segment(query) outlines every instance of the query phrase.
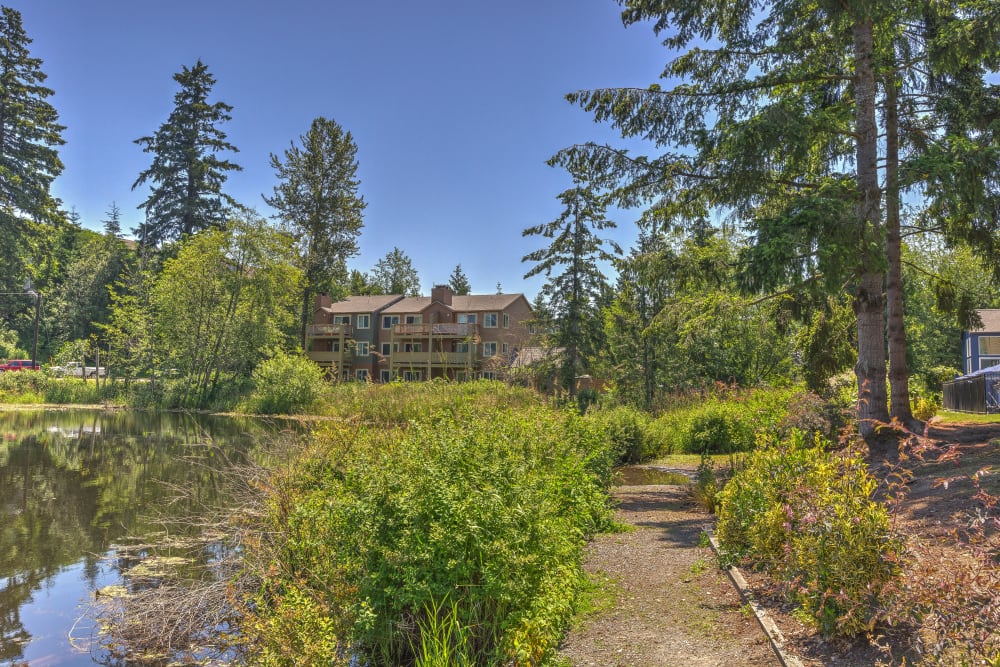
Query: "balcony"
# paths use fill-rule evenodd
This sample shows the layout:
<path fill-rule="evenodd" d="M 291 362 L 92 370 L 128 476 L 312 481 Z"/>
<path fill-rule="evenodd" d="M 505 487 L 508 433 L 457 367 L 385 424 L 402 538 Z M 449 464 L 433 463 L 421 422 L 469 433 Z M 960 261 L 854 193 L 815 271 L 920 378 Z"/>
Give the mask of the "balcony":
<path fill-rule="evenodd" d="M 353 326 L 346 324 L 314 324 L 312 325 L 307 325 L 306 334 L 307 338 L 328 338 L 351 337 L 353 334 Z"/>
<path fill-rule="evenodd" d="M 350 362 L 351 356 L 349 355 L 345 355 L 340 351 L 309 351 L 305 353 L 308 358 L 318 363 L 335 363 L 343 361 Z"/>
<path fill-rule="evenodd" d="M 457 323 L 424 323 L 422 324 L 398 324 L 393 329 L 393 336 L 398 337 L 426 337 L 435 336 L 465 338 L 475 337 L 478 332 L 477 324 Z"/>
<path fill-rule="evenodd" d="M 391 357 L 391 363 L 393 367 L 404 367 L 411 366 L 416 367 L 437 366 L 474 367 L 476 362 L 474 355 L 470 352 L 455 352 L 424 351 L 420 352 L 396 352 Z"/>

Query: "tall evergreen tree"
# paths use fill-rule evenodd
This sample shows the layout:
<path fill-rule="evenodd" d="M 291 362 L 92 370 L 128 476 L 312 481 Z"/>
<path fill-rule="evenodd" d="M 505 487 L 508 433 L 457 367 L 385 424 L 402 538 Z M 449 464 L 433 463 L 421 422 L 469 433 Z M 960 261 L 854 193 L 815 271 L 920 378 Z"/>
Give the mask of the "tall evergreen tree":
<path fill-rule="evenodd" d="M 136 232 L 141 244 L 153 246 L 211 227 L 222 227 L 226 217 L 226 204 L 235 205 L 234 201 L 221 190 L 229 172 L 241 170 L 241 166 L 217 156 L 224 151 L 239 152 L 227 139 L 219 124 L 231 120 L 232 106 L 222 102 L 209 103 L 208 98 L 216 81 L 200 59 L 192 68 L 185 67 L 172 78 L 181 86 L 175 97 L 175 107 L 168 118 L 153 135 L 139 138 L 134 142 L 153 155 L 152 164 L 137 177 L 132 189 L 151 182 L 151 195 L 138 207 L 146 212 L 146 220 Z"/>
<path fill-rule="evenodd" d="M 665 76 L 685 80 L 672 88 L 594 90 L 572 95 L 570 99 L 620 128 L 626 136 L 642 136 L 669 150 L 656 158 L 633 157 L 606 147 L 591 146 L 564 152 L 562 160 L 586 159 L 619 186 L 619 203 L 633 204 L 659 199 L 649 215 L 664 222 L 699 220 L 708 206 L 743 222 L 754 241 L 746 255 L 746 286 L 756 289 L 823 284 L 830 290 L 849 287 L 857 320 L 858 417 L 862 433 L 871 437 L 888 418 L 884 330 L 885 226 L 882 218 L 876 109 L 875 25 L 881 25 L 895 7 L 872 1 L 841 4 L 805 1 L 752 3 L 663 2 L 659 0 L 626 0 L 622 19 L 628 24 L 653 19 L 657 32 L 670 30 L 667 47 L 689 50 L 668 66 Z M 712 38 L 718 48 L 699 47 L 704 38 Z"/>
<path fill-rule="evenodd" d="M 316 293 L 332 291 L 332 279 L 346 272 L 346 260 L 358 253 L 358 239 L 363 223 L 362 215 L 366 204 L 358 189 L 360 182 L 357 177 L 357 147 L 350 132 L 345 132 L 334 120 L 321 117 L 313 120 L 309 131 L 300 138 L 301 148 L 293 144 L 284 152 L 284 161 L 272 153 L 270 160 L 279 181 L 272 197 L 265 197 L 265 201 L 276 209 L 298 243 L 300 263 L 305 279 L 303 290 L 300 326 L 303 347 L 307 323 L 311 320 L 313 298 Z"/>
<path fill-rule="evenodd" d="M 449 279 L 449 285 L 455 295 L 468 295 L 471 291 L 471 286 L 467 277 L 462 268 L 461 264 L 457 264 Z"/>
<path fill-rule="evenodd" d="M 620 250 L 613 242 L 599 238 L 595 232 L 615 228 L 615 223 L 605 218 L 606 200 L 586 182 L 586 171 L 579 164 L 576 169 L 569 169 L 575 184 L 557 196 L 566 208 L 556 220 L 524 229 L 523 236 L 542 236 L 552 240 L 549 246 L 525 255 L 521 261 L 535 264 L 525 275 L 525 279 L 544 273 L 548 279 L 543 292 L 556 317 L 555 343 L 565 348 L 562 368 L 563 382 L 571 397 L 575 395 L 575 377 L 579 372 L 588 370 L 597 352 L 597 342 L 602 334 L 599 314 L 601 304 L 608 291 L 607 280 L 598 267 L 597 261 L 611 261 Z"/>
<path fill-rule="evenodd" d="M 4 6 L 0 10 L 0 246 L 6 249 L 0 256 L 0 280 L 8 284 L 8 288 L 20 284 L 23 268 L 22 249 L 37 235 L 39 223 L 49 223 L 61 220 L 57 204 L 48 190 L 53 180 L 63 170 L 56 148 L 64 143 L 61 134 L 65 128 L 58 123 L 58 115 L 54 107 L 47 101 L 54 91 L 44 86 L 46 75 L 41 69 L 42 61 L 30 55 L 29 46 L 32 40 L 25 33 L 20 12 Z"/>
<path fill-rule="evenodd" d="M 395 246 L 386 256 L 378 261 L 371 271 L 371 281 L 384 294 L 401 294 L 409 296 L 418 296 L 420 291 L 420 283 L 418 275 L 409 256 Z"/>
<path fill-rule="evenodd" d="M 106 214 L 106 219 L 102 221 L 105 234 L 108 238 L 120 238 L 122 234 L 121 223 L 121 213 L 119 208 L 115 202 L 112 202 Z"/>

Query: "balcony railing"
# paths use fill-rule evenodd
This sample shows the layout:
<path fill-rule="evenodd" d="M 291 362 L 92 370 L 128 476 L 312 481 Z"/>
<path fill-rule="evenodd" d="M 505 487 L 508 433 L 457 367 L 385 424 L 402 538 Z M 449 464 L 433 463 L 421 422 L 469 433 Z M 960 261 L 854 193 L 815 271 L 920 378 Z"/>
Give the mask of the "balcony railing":
<path fill-rule="evenodd" d="M 444 336 L 464 338 L 476 336 L 478 331 L 476 324 L 458 323 L 425 323 L 421 324 L 400 324 L 395 326 L 393 330 L 394 336 L 400 337 L 405 336 L 417 337 Z"/>
<path fill-rule="evenodd" d="M 391 357 L 391 362 L 394 367 L 407 366 L 421 367 L 429 365 L 440 366 L 474 367 L 476 362 L 474 355 L 468 352 L 451 352 L 424 351 L 420 352 L 396 352 Z"/>
<path fill-rule="evenodd" d="M 322 363 L 329 362 L 339 362 L 343 360 L 350 362 L 350 355 L 346 355 L 341 351 L 308 351 L 306 354 L 308 358 L 316 362 Z"/>
<path fill-rule="evenodd" d="M 314 324 L 307 326 L 306 336 L 311 338 L 340 337 L 342 336 L 349 337 L 353 335 L 353 326 L 345 324 Z"/>

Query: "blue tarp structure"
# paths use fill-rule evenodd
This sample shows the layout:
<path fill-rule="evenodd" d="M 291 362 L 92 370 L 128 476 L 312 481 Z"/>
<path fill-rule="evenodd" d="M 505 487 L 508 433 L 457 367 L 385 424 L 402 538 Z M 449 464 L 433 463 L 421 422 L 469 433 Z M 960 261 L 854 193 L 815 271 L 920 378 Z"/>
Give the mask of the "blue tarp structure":
<path fill-rule="evenodd" d="M 943 407 L 948 410 L 986 414 L 1000 413 L 1000 366 L 993 366 L 976 371 L 947 382 L 943 386 Z"/>

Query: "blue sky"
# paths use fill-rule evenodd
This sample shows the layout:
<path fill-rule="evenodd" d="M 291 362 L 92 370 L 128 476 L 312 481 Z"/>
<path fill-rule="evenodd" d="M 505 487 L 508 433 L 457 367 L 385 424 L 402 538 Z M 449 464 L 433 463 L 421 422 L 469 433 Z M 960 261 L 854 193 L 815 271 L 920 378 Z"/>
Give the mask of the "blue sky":
<path fill-rule="evenodd" d="M 658 78 L 669 55 L 648 26 L 623 27 L 614 0 L 405 1 L 401 0 L 340 1 L 178 0 L 156 3 L 142 0 L 6 0 L 22 13 L 33 56 L 42 58 L 67 142 L 60 152 L 66 168 L 54 185 L 54 194 L 80 214 L 83 225 L 98 229 L 112 200 L 121 208 L 126 229 L 138 224 L 145 187 L 131 192 L 131 184 L 151 160 L 133 141 L 156 130 L 170 112 L 176 87 L 171 75 L 201 58 L 217 80 L 213 98 L 234 105 L 233 120 L 222 127 L 240 151 L 234 158 L 245 170 L 229 177 L 227 192 L 266 215 L 272 214 L 260 197 L 276 185 L 268 154 L 282 152 L 319 116 L 331 117 L 352 133 L 357 143 L 361 191 L 368 203 L 358 256 L 349 265 L 366 271 L 396 244 L 412 258 L 426 293 L 433 283 L 444 282 L 460 261 L 476 292 L 493 292 L 498 280 L 507 292 L 522 291 L 534 297 L 544 279 L 523 280 L 522 255 L 544 244 L 541 238 L 521 238 L 523 228 L 555 218 L 561 211 L 556 195 L 570 184 L 566 173 L 544 163 L 560 147 L 591 140 L 625 145 L 612 130 L 563 100 L 567 91 L 608 86 L 647 86 Z M 627 246 L 633 240 L 635 212 L 616 212 L 611 216 L 620 226 L 615 238 Z"/>

